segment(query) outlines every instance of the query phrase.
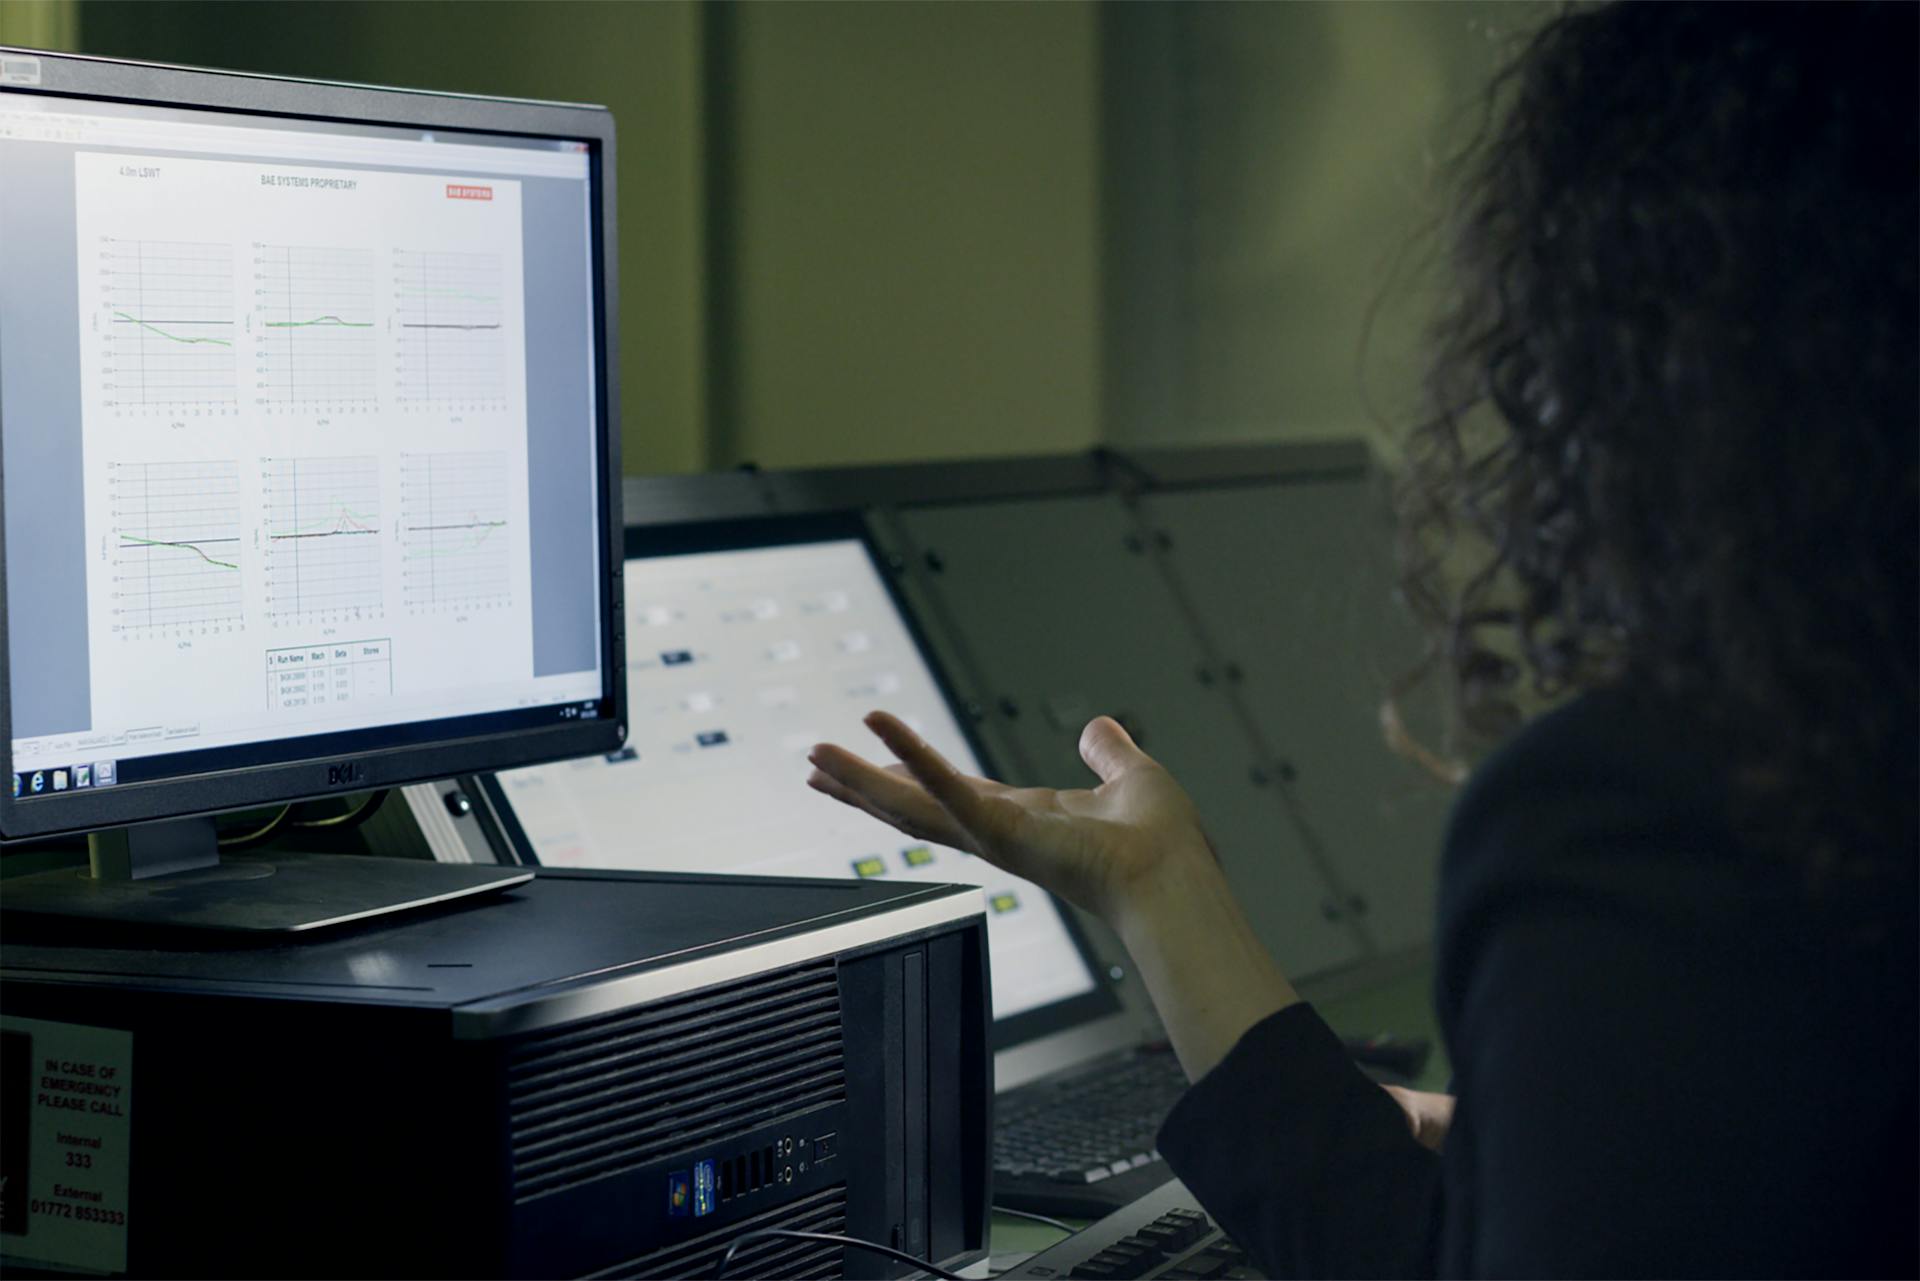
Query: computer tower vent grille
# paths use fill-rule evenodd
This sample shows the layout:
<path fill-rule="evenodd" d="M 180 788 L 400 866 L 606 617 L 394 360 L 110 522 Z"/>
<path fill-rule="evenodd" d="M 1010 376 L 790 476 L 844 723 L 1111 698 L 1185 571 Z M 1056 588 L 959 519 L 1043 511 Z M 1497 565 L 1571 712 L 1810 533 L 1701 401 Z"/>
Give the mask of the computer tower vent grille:
<path fill-rule="evenodd" d="M 596 1019 L 530 1038 L 510 1052 L 506 1078 L 516 1201 L 522 1201 L 739 1136 L 773 1120 L 846 1099 L 840 1004 L 836 967 L 830 959 Z"/>
<path fill-rule="evenodd" d="M 681 1278 L 714 1276 L 727 1245 L 748 1230 L 771 1228 L 844 1234 L 846 1230 L 846 1191 L 843 1183 L 670 1247 L 645 1254 L 588 1275 L 592 1278 Z M 773 1238 L 750 1242 L 737 1250 L 727 1275 L 744 1278 L 823 1278 L 844 1276 L 844 1247 L 833 1243 Z"/>

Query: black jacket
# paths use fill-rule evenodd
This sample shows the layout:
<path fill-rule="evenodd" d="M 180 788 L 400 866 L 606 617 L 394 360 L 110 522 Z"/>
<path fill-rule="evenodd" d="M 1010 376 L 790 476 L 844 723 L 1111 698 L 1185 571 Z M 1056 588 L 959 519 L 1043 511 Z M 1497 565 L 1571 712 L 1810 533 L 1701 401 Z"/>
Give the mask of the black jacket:
<path fill-rule="evenodd" d="M 1258 1025 L 1175 1106 L 1158 1141 L 1175 1171 L 1269 1275 L 1920 1276 L 1920 1211 L 1915 898 L 1909 887 L 1868 907 L 1814 897 L 1799 867 L 1741 846 L 1732 835 L 1724 776 L 1711 745 L 1685 722 L 1618 692 L 1587 696 L 1533 724 L 1480 768 L 1455 809 L 1442 862 L 1435 999 L 1456 1074 L 1457 1111 L 1442 1156 L 1417 1146 L 1397 1105 L 1356 1070 L 1310 1006 L 1293 1006 Z"/>

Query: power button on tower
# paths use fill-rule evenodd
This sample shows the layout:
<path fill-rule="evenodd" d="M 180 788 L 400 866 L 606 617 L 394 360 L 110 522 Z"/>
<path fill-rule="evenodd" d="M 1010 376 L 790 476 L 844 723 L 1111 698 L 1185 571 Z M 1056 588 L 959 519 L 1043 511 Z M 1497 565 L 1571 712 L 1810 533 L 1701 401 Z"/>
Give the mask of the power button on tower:
<path fill-rule="evenodd" d="M 813 1144 L 813 1161 L 817 1164 L 832 1158 L 838 1153 L 837 1131 L 817 1137 Z"/>

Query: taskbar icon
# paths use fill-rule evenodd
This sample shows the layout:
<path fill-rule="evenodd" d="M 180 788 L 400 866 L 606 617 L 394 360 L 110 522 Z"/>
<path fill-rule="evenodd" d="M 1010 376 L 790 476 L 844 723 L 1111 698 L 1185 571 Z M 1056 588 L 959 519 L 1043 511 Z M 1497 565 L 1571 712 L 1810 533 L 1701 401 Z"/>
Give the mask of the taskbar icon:
<path fill-rule="evenodd" d="M 71 790 L 88 790 L 112 786 L 117 782 L 117 761 L 108 760 L 78 764 L 66 767 L 11 773 L 12 795 L 14 799 L 37 796 L 50 792 L 63 792 Z"/>

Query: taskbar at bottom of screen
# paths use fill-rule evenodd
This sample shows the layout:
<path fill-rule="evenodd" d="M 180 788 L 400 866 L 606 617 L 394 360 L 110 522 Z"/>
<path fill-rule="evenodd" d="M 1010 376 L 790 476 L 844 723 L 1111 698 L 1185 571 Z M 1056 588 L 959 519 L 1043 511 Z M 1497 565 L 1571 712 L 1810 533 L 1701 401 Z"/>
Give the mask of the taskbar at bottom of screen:
<path fill-rule="evenodd" d="M 605 720 L 612 715 L 611 699 L 582 699 L 547 705 L 363 729 L 260 740 L 250 743 L 129 757 L 115 756 L 111 745 L 73 753 L 68 763 L 12 772 L 13 798 L 24 801 L 84 790 L 172 780 L 238 769 L 291 764 L 412 746 L 420 746 L 576 722 Z"/>

